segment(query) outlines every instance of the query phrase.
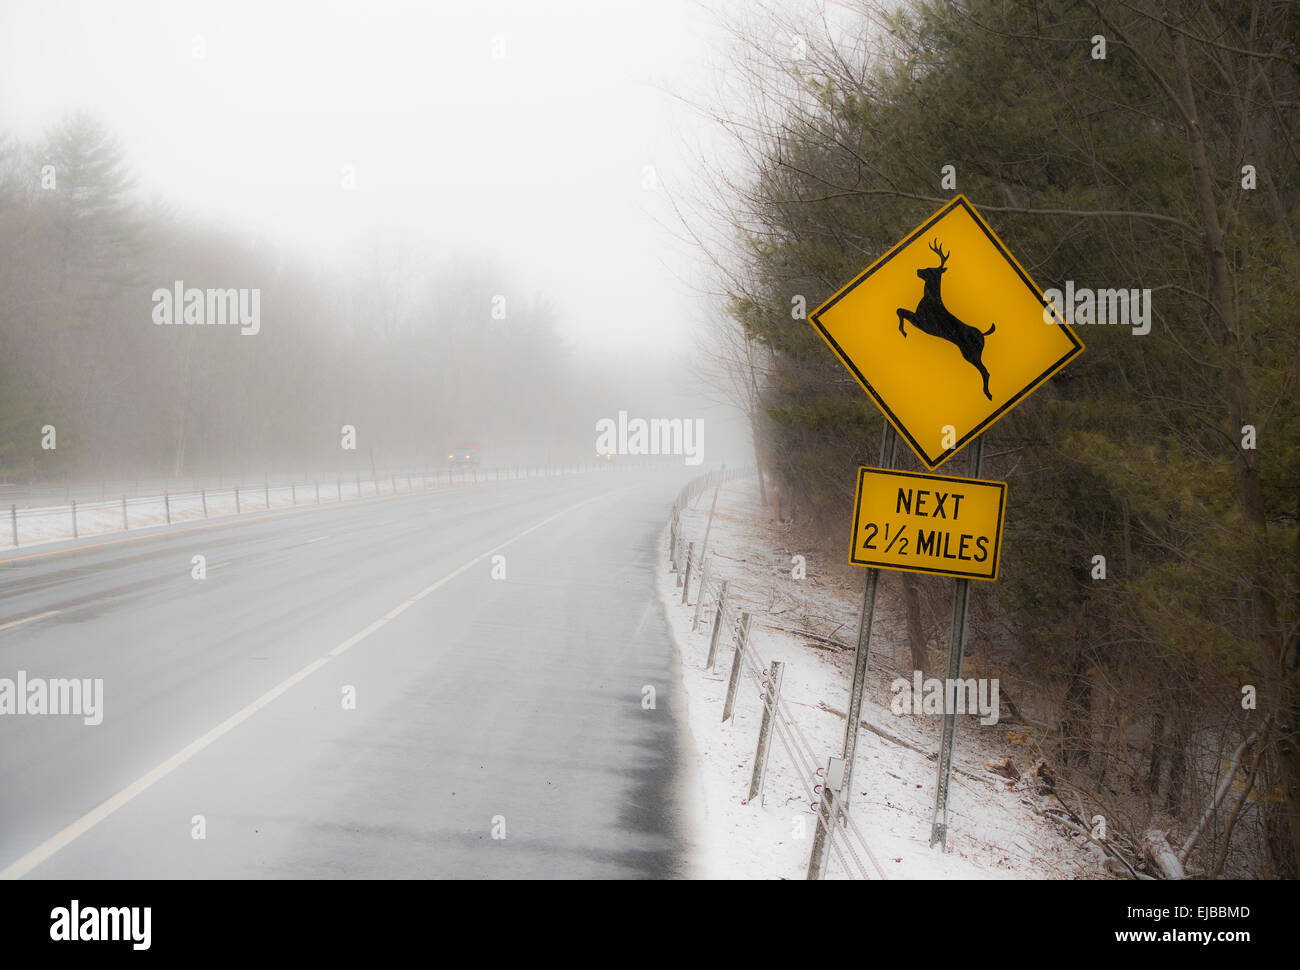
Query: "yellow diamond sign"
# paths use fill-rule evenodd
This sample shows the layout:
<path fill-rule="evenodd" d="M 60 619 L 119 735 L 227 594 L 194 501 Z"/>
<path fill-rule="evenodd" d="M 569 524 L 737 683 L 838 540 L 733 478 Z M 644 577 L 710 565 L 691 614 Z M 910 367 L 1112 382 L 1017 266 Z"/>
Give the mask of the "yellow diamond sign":
<path fill-rule="evenodd" d="M 811 322 L 928 468 L 934 469 L 975 438 L 1083 350 L 1082 341 L 1053 314 L 1042 293 L 966 198 L 959 195 L 810 315 Z"/>

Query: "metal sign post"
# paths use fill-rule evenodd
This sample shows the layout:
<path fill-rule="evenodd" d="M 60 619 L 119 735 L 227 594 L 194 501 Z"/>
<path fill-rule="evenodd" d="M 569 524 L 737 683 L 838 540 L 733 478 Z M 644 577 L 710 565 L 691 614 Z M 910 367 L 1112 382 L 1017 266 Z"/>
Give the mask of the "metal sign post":
<path fill-rule="evenodd" d="M 869 662 L 870 641 L 874 617 L 880 569 L 867 568 L 855 657 L 854 670 L 842 754 L 845 766 L 845 778 L 839 803 L 841 812 L 846 812 L 852 792 L 852 778 L 861 713 Z M 880 455 L 880 468 L 893 468 L 897 436 L 892 426 L 887 421 L 883 428 Z"/>
<path fill-rule="evenodd" d="M 868 664 L 880 568 L 956 576 L 948 683 L 960 680 L 968 612 L 970 579 L 996 581 L 1006 484 L 976 481 L 982 470 L 982 434 L 1083 351 L 1084 346 L 972 204 L 960 194 L 808 315 L 809 322 L 887 418 L 878 469 L 859 468 L 851 562 L 867 570 L 843 749 L 843 785 L 838 798 L 827 795 L 837 818 L 847 814 Z M 931 843 L 946 847 L 947 805 L 956 725 L 954 705 L 946 704 Z M 971 481 L 893 472 L 896 435 L 901 437 L 930 472 L 971 445 Z M 824 870 L 825 837 L 816 842 L 808 876 L 818 879 Z"/>
<path fill-rule="evenodd" d="M 938 763 L 938 777 L 930 843 L 931 848 L 937 845 L 945 852 L 948 817 L 948 800 L 956 725 L 956 704 L 946 702 L 941 745 Z M 947 676 L 947 685 L 955 685 L 960 683 L 967 625 L 970 579 L 958 577 L 955 581 L 952 625 Z M 981 472 L 983 445 L 983 437 L 973 441 L 970 460 L 971 478 L 978 478 Z"/>

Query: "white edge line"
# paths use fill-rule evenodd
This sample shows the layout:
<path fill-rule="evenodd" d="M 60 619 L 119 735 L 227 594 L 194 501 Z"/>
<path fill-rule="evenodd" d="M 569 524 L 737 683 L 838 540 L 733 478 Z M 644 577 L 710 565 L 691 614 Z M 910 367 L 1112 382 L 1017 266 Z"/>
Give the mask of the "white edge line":
<path fill-rule="evenodd" d="M 0 625 L 0 631 L 60 613 L 62 610 L 55 609 Z"/>
<path fill-rule="evenodd" d="M 283 694 L 295 685 L 445 584 L 495 553 L 566 514 L 603 496 L 597 495 L 570 506 L 538 522 L 464 564 L 401 603 L 380 618 L 288 677 L 218 725 L 112 796 L 0 871 L 0 880 L 18 879 L 27 874 L 120 808 Z"/>

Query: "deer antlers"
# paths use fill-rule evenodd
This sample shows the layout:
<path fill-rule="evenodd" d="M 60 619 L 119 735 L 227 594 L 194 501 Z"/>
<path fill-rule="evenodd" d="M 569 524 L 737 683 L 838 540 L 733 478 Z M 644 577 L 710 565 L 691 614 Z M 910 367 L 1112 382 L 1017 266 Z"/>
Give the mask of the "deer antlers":
<path fill-rule="evenodd" d="M 930 244 L 929 248 L 939 256 L 941 261 L 938 268 L 942 269 L 950 255 L 950 252 L 946 254 L 944 253 L 937 239 Z"/>

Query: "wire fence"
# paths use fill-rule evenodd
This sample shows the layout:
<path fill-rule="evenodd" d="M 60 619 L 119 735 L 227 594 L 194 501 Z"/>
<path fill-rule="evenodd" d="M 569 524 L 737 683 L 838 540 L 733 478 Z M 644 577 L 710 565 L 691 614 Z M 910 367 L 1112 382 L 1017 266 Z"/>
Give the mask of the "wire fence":
<path fill-rule="evenodd" d="M 472 464 L 426 469 L 310 476 L 273 479 L 269 475 L 259 482 L 225 475 L 214 480 L 143 482 L 138 481 L 27 488 L 22 495 L 11 494 L 3 512 L 7 521 L 0 524 L 0 549 L 11 549 L 39 542 L 83 537 L 298 506 L 331 504 L 489 482 L 558 477 L 634 467 L 625 462 L 618 465 L 597 462 L 581 464 L 523 464 L 486 467 Z M 58 501 L 61 489 L 66 501 Z"/>
<path fill-rule="evenodd" d="M 848 879 L 888 878 L 855 821 L 847 812 L 827 812 L 827 800 L 822 797 L 825 771 L 806 732 L 780 697 L 779 689 L 757 648 L 755 630 L 765 628 L 786 632 L 784 628 L 755 621 L 753 614 L 739 610 L 731 581 L 716 574 L 704 540 L 698 550 L 684 533 L 679 514 L 709 489 L 718 489 L 727 482 L 754 474 L 753 468 L 715 471 L 692 480 L 678 493 L 669 521 L 669 567 L 682 591 L 682 605 L 689 605 L 692 581 L 697 584 L 692 630 L 701 633 L 707 623 L 710 645 L 704 668 L 713 670 L 721 647 L 729 645 L 732 655 L 732 679 L 724 712 L 724 721 L 733 705 L 739 675 L 744 675 L 757 691 L 773 735 L 782 748 L 808 799 L 808 811 L 827 831 L 830 857 L 837 860 Z M 835 838 L 838 827 L 829 814 L 839 814 L 845 837 Z M 755 769 L 755 781 L 761 785 L 761 769 Z M 760 734 L 759 751 L 764 747 Z"/>

